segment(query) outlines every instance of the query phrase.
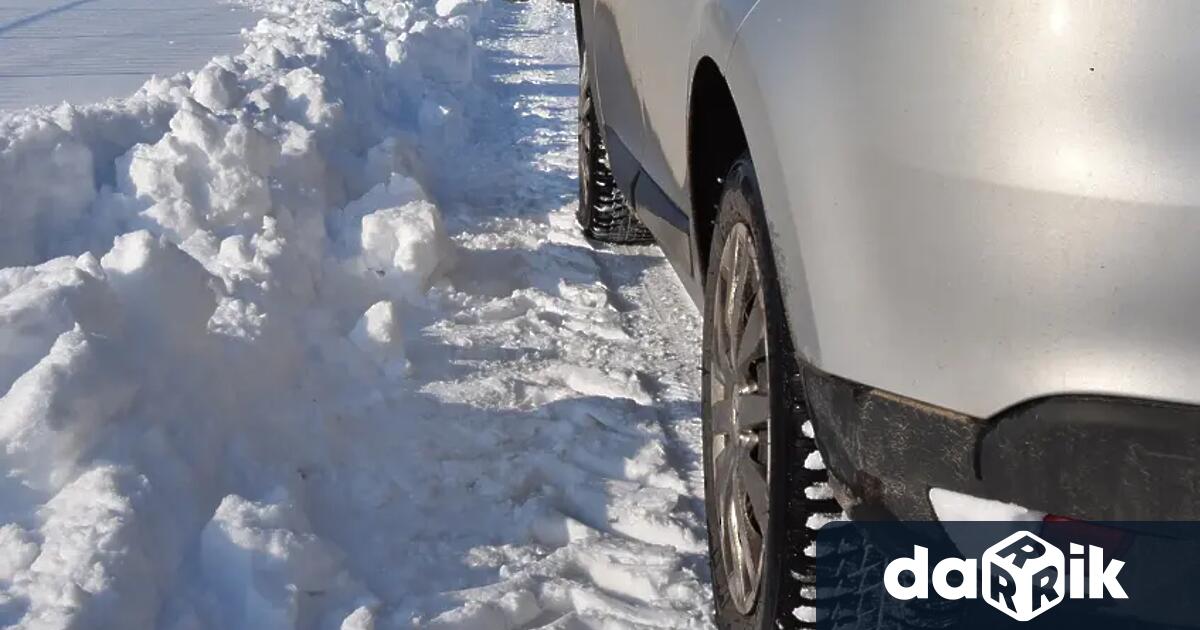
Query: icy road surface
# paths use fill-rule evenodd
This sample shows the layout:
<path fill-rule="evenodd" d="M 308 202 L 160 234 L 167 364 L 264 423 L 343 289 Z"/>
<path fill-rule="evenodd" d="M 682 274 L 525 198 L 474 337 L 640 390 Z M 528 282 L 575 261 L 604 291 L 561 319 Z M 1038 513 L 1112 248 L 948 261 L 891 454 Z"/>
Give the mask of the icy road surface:
<path fill-rule="evenodd" d="M 130 94 L 154 74 L 167 75 L 200 67 L 214 55 L 239 51 L 241 28 L 253 26 L 256 18 L 252 12 L 222 0 L 0 0 L 0 110 L 74 102 L 91 102 Z"/>
<path fill-rule="evenodd" d="M 332 629 L 442 628 L 478 630 L 711 627 L 699 459 L 698 316 L 657 248 L 603 248 L 583 241 L 574 225 L 577 64 L 570 7 L 548 0 L 520 3 L 461 0 L 246 0 L 265 19 L 245 35 L 240 52 L 149 83 L 124 100 L 0 115 L 0 515 L 0 625 L 25 628 Z"/>

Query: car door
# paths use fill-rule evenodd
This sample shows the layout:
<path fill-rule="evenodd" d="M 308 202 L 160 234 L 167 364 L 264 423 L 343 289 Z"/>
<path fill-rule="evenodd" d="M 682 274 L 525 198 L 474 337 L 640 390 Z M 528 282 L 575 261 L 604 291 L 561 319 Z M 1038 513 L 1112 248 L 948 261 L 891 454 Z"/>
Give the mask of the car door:
<path fill-rule="evenodd" d="M 613 170 L 619 184 L 628 192 L 636 174 L 643 141 L 643 128 L 640 98 L 634 69 L 639 61 L 634 55 L 639 25 L 637 18 L 638 6 L 648 0 L 593 0 L 591 19 L 585 14 L 585 40 L 591 51 L 588 57 L 592 64 L 593 98 L 598 104 L 600 122 L 605 128 L 605 135 Z"/>

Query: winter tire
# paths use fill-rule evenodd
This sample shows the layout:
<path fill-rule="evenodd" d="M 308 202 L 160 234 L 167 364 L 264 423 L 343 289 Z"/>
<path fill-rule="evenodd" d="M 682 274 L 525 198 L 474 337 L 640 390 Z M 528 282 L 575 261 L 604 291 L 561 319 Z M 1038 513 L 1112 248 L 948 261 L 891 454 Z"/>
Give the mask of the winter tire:
<path fill-rule="evenodd" d="M 713 585 L 718 625 L 726 629 L 751 630 L 812 627 L 816 577 L 812 549 L 815 538 L 813 527 L 842 511 L 829 495 L 825 469 L 811 470 L 804 463 L 816 450 L 800 378 L 784 316 L 779 286 L 753 162 L 745 155 L 734 163 L 724 181 L 707 272 L 704 327 L 702 403 L 703 408 L 705 485 Z"/>
<path fill-rule="evenodd" d="M 652 242 L 652 235 L 636 216 L 627 203 L 625 197 L 616 184 L 593 101 L 586 61 L 581 66 L 579 118 L 579 202 L 577 219 L 586 236 L 599 241 L 617 244 L 635 244 Z"/>
<path fill-rule="evenodd" d="M 816 533 L 823 524 L 842 519 L 842 509 L 832 496 L 804 392 L 802 374 L 790 337 L 758 183 L 751 158 L 745 154 L 734 163 L 723 182 L 705 287 L 702 398 L 705 486 L 711 570 L 718 627 L 731 630 L 814 629 L 820 616 L 823 627 L 850 630 L 906 630 L 955 627 L 955 607 L 902 605 L 883 594 L 882 582 L 884 555 L 869 543 L 835 544 L 822 560 L 829 580 L 816 589 Z"/>

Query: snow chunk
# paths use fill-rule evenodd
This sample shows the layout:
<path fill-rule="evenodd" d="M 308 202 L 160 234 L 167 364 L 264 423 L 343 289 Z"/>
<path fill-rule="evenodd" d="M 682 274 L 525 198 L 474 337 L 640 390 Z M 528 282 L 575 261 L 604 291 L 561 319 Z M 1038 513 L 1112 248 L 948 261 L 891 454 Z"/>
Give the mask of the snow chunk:
<path fill-rule="evenodd" d="M 471 601 L 459 609 L 446 612 L 434 619 L 427 627 L 438 630 L 489 630 L 522 628 L 534 621 L 543 610 L 532 593 L 523 590 L 506 593 L 494 602 Z"/>
<path fill-rule="evenodd" d="M 234 495 L 225 496 L 201 536 L 201 568 L 205 584 L 222 603 L 217 613 L 223 620 L 221 627 L 246 629 L 296 627 L 303 602 L 316 595 L 346 601 L 346 613 L 361 607 L 360 600 L 372 600 L 361 586 L 352 580 L 343 569 L 341 552 L 313 534 L 308 521 L 284 491 L 278 490 L 270 501 L 256 502 Z"/>
<path fill-rule="evenodd" d="M 448 255 L 450 245 L 437 207 L 429 201 L 414 179 L 396 175 L 387 184 L 377 186 L 366 195 L 346 208 L 346 215 L 350 221 L 358 221 L 358 258 L 354 261 L 366 275 L 374 276 L 384 295 L 397 299 L 411 299 L 423 291 Z"/>
<path fill-rule="evenodd" d="M 471 41 L 469 31 L 463 27 L 463 23 L 468 23 L 472 20 L 466 15 L 458 15 L 445 20 L 430 21 L 426 20 L 416 22 L 406 36 L 411 43 L 409 50 L 419 63 L 423 76 L 428 80 L 438 83 L 453 86 L 465 84 L 474 76 L 476 62 L 474 42 Z M 456 11 L 462 4 L 455 4 Z"/>
<path fill-rule="evenodd" d="M 14 119 L 7 128 L 0 123 L 0 267 L 37 263 L 56 253 L 56 248 L 65 237 L 74 237 L 78 229 L 77 224 L 85 215 L 96 194 L 94 179 L 93 154 L 89 147 L 57 122 L 43 117 L 28 116 Z"/>
<path fill-rule="evenodd" d="M 49 490 L 62 486 L 74 471 L 74 461 L 99 439 L 103 430 L 132 400 L 136 385 L 114 365 L 111 346 L 103 339 L 90 336 L 77 327 L 59 336 L 45 357 L 16 381 L 6 395 L 0 398 L 0 446 L 7 455 L 8 474 L 21 478 L 29 487 Z"/>
<path fill-rule="evenodd" d="M 31 368 L 46 355 L 58 337 L 78 325 L 87 331 L 108 334 L 113 332 L 119 318 L 119 310 L 111 291 L 105 284 L 104 275 L 94 257 L 88 255 L 76 260 L 63 257 L 36 267 L 0 269 L 0 394 L 8 390 L 16 378 Z"/>
<path fill-rule="evenodd" d="M 154 145 L 138 145 L 123 160 L 122 189 L 151 206 L 142 213 L 144 219 L 182 241 L 200 230 L 226 227 L 259 226 L 272 206 L 268 175 L 280 156 L 280 144 L 245 122 L 227 123 L 192 101 L 186 101 L 183 108 L 170 120 L 170 132 Z"/>
<path fill-rule="evenodd" d="M 477 16 L 480 9 L 478 3 L 474 0 L 438 0 L 435 7 L 436 14 L 440 17 L 451 17 L 457 15 L 466 15 Z"/>
<path fill-rule="evenodd" d="M 145 506 L 150 487 L 148 479 L 123 467 L 104 465 L 84 473 L 59 492 L 40 512 L 45 523 L 40 530 L 44 540 L 38 557 L 18 580 L 30 601 L 30 609 L 38 615 L 34 627 L 70 627 L 72 618 L 85 620 L 79 625 L 107 625 L 128 628 L 153 626 L 163 581 L 156 568 L 162 559 L 152 546 L 161 539 L 144 535 L 140 530 L 137 515 Z"/>
<path fill-rule="evenodd" d="M 328 96 L 325 77 L 306 67 L 294 70 L 286 74 L 278 84 L 283 88 L 283 93 L 271 92 L 267 97 L 272 104 L 285 110 L 290 116 L 314 126 L 329 126 L 341 117 L 342 105 Z M 283 100 L 278 100 L 281 95 Z"/>
<path fill-rule="evenodd" d="M 561 377 L 566 385 L 582 395 L 610 398 L 626 398 L 643 405 L 652 405 L 652 399 L 638 380 L 636 374 L 630 373 L 606 373 L 598 369 L 579 367 L 566 372 Z"/>
<path fill-rule="evenodd" d="M 138 336 L 148 341 L 183 350 L 193 349 L 202 344 L 208 329 L 208 323 L 217 306 L 212 277 L 200 263 L 166 240 L 154 238 L 148 231 L 128 233 L 116 239 L 112 250 L 101 259 L 101 265 L 109 275 L 111 284 L 127 306 L 129 324 Z"/>
<path fill-rule="evenodd" d="M 340 626 L 340 630 L 375 630 L 376 626 L 375 613 L 369 608 L 363 605 L 345 618 Z"/>
<path fill-rule="evenodd" d="M 214 61 L 198 72 L 192 87 L 192 94 L 197 102 L 214 111 L 225 110 L 233 107 L 238 104 L 246 94 L 239 83 L 238 76 L 218 63 Z"/>
<path fill-rule="evenodd" d="M 351 341 L 366 354 L 390 377 L 401 377 L 408 371 L 409 365 L 404 355 L 404 348 L 395 304 L 390 301 L 381 301 L 370 307 L 364 314 L 350 335 Z"/>
<path fill-rule="evenodd" d="M 11 581 L 19 572 L 28 568 L 37 557 L 40 547 L 30 539 L 28 532 L 17 525 L 12 523 L 0 526 L 0 581 Z"/>

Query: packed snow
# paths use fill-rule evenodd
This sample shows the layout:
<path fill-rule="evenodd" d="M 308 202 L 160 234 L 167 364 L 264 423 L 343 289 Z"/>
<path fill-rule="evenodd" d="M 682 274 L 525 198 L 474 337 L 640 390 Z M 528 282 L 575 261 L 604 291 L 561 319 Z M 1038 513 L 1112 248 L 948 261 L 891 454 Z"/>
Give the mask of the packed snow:
<path fill-rule="evenodd" d="M 582 239 L 574 225 L 577 62 L 570 7 L 550 0 L 521 3 L 475 0 L 244 0 L 263 19 L 242 35 L 242 50 L 180 74 L 153 78 L 126 99 L 0 114 L 0 471 L 0 625 L 27 628 L 433 628 L 484 629 L 705 628 L 711 625 L 699 455 L 697 315 L 662 256 L 653 248 L 601 248 Z"/>
<path fill-rule="evenodd" d="M 200 67 L 214 55 L 240 50 L 240 30 L 253 26 L 256 16 L 245 7 L 231 4 L 224 0 L 0 0 L 0 110 L 74 102 L 91 102 L 130 94 L 153 75 L 168 75 Z"/>

